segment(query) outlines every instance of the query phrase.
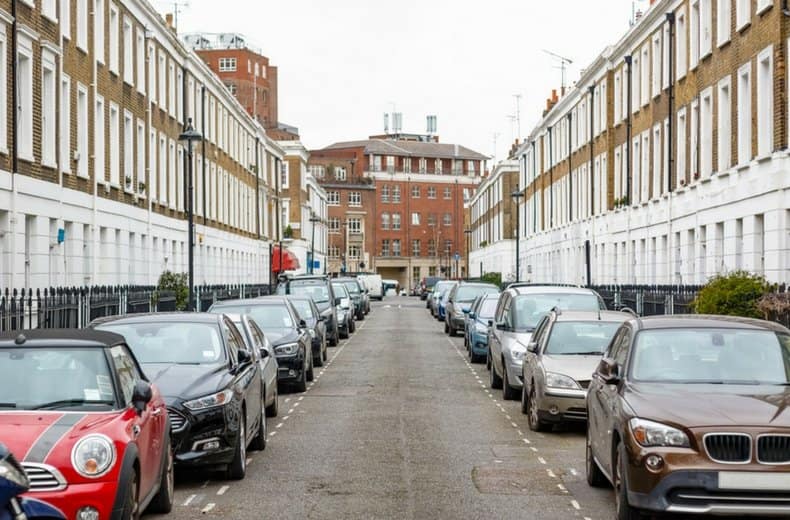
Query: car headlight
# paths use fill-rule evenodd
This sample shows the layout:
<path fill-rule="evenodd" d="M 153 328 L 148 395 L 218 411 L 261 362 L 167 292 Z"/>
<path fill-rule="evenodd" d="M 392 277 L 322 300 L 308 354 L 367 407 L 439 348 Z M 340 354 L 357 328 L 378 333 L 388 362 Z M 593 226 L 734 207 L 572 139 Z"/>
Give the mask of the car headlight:
<path fill-rule="evenodd" d="M 309 335 L 310 333 L 311 338 L 315 338 L 316 337 L 316 333 L 314 329 L 308 329 Z"/>
<path fill-rule="evenodd" d="M 562 374 L 551 372 L 546 372 L 546 386 L 551 388 L 572 389 L 581 389 L 577 382 L 572 378 L 568 376 Z"/>
<path fill-rule="evenodd" d="M 680 430 L 670 426 L 655 422 L 638 418 L 632 418 L 629 422 L 629 426 L 634 437 L 638 444 L 644 447 L 690 447 L 688 436 Z"/>
<path fill-rule="evenodd" d="M 116 450 L 113 442 L 106 436 L 97 434 L 93 434 L 84 437 L 77 442 L 72 450 L 71 461 L 76 472 L 87 478 L 97 478 L 102 476 L 108 472 L 114 465 L 116 458 Z"/>
<path fill-rule="evenodd" d="M 29 488 L 29 482 L 26 475 L 19 467 L 14 465 L 10 460 L 0 460 L 0 479 L 4 479 L 25 490 Z"/>
<path fill-rule="evenodd" d="M 517 343 L 511 347 L 510 352 L 513 360 L 519 362 L 523 361 L 523 359 L 527 351 L 525 347 L 519 343 Z"/>
<path fill-rule="evenodd" d="M 233 393 L 229 388 L 220 392 L 185 402 L 182 404 L 188 409 L 194 411 L 202 410 L 227 404 L 231 400 Z"/>
<path fill-rule="evenodd" d="M 292 355 L 297 353 L 299 346 L 297 343 L 290 343 L 277 346 L 274 349 L 276 355 Z"/>
<path fill-rule="evenodd" d="M 477 333 L 482 334 L 486 334 L 488 330 L 488 328 L 484 325 L 478 323 L 478 324 L 475 325 L 475 329 Z"/>

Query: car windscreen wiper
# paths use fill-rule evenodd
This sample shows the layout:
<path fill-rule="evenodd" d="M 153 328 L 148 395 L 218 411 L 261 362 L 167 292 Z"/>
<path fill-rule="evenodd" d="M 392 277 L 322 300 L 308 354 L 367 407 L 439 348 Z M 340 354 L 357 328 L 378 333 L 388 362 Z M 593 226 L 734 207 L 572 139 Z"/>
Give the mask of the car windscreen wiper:
<path fill-rule="evenodd" d="M 579 352 L 563 353 L 561 354 L 568 355 L 603 355 L 602 351 L 598 350 L 600 351 L 593 351 Z"/>
<path fill-rule="evenodd" d="M 17 404 L 15 403 L 0 403 L 0 408 L 17 408 Z"/>
<path fill-rule="evenodd" d="M 93 405 L 113 405 L 116 403 L 111 400 L 97 400 L 75 399 L 67 399 L 65 400 L 60 400 L 42 404 L 31 408 L 33 410 L 52 409 L 64 406 Z"/>

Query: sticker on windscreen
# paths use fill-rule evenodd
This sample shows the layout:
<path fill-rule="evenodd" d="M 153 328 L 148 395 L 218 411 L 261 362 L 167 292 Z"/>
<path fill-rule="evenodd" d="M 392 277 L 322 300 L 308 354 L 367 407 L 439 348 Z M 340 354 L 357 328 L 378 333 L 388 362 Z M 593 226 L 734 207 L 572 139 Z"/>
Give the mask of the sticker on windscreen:
<path fill-rule="evenodd" d="M 87 401 L 100 401 L 101 397 L 99 389 L 91 389 L 87 388 L 83 390 L 84 394 L 84 399 Z"/>
<path fill-rule="evenodd" d="M 97 375 L 96 378 L 98 389 L 98 393 L 100 394 L 100 398 L 105 397 L 112 399 L 114 393 L 112 384 L 109 376 L 103 375 Z"/>

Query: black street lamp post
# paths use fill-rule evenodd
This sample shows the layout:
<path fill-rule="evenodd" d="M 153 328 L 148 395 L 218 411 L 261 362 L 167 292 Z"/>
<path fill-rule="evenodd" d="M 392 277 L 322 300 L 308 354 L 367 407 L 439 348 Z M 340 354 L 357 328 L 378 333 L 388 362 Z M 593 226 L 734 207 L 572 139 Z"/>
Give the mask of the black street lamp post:
<path fill-rule="evenodd" d="M 467 278 L 470 278 L 470 254 L 471 250 L 470 245 L 470 239 L 472 232 L 471 228 L 467 228 L 463 231 L 466 236 L 466 270 L 465 268 Z"/>
<path fill-rule="evenodd" d="M 511 193 L 511 197 L 515 200 L 516 220 L 516 267 L 515 280 L 517 284 L 520 280 L 520 200 L 524 195 L 520 188 L 516 186 L 516 189 Z"/>
<path fill-rule="evenodd" d="M 320 222 L 321 220 L 315 213 L 311 213 L 311 216 L 309 220 L 311 223 L 311 247 L 310 260 L 309 273 L 312 274 L 314 273 L 314 268 L 315 262 L 314 258 L 315 254 L 315 227 L 316 223 Z"/>
<path fill-rule="evenodd" d="M 202 134 L 194 129 L 192 125 L 192 119 L 189 117 L 186 129 L 179 135 L 179 141 L 186 141 L 187 145 L 187 190 L 186 205 L 188 224 L 188 273 L 189 297 L 187 309 L 190 311 L 195 311 L 194 290 L 194 229 L 193 186 L 193 142 L 203 140 Z"/>

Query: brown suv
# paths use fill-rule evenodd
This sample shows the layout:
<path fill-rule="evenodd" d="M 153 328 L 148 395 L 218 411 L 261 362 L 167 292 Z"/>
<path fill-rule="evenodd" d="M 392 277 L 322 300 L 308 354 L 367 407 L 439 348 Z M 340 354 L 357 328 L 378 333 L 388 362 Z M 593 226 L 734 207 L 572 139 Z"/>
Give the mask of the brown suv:
<path fill-rule="evenodd" d="M 588 482 L 594 486 L 614 484 L 617 519 L 638 519 L 643 511 L 713 514 L 790 516 L 790 369 L 790 330 L 776 324 L 752 319 L 695 315 L 632 319 L 622 325 L 613 338 L 592 379 L 587 397 L 588 421 L 586 460 Z"/>

